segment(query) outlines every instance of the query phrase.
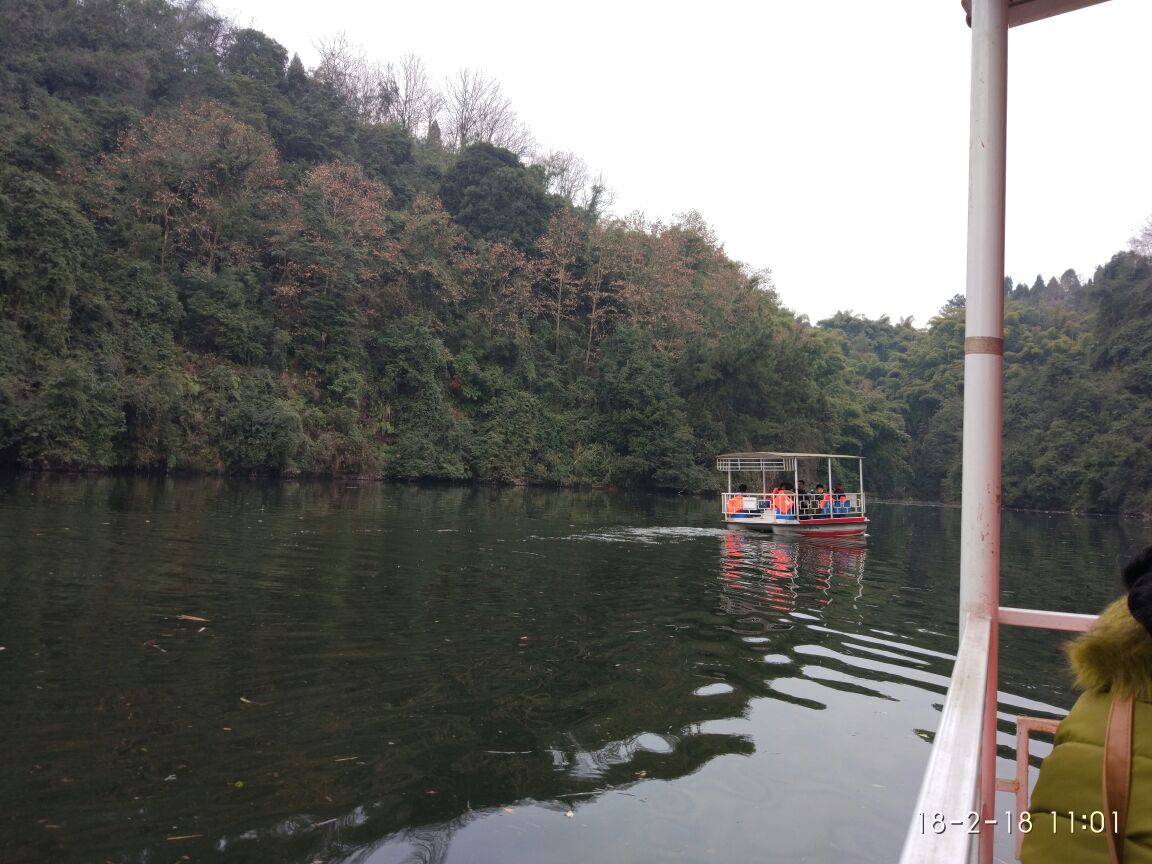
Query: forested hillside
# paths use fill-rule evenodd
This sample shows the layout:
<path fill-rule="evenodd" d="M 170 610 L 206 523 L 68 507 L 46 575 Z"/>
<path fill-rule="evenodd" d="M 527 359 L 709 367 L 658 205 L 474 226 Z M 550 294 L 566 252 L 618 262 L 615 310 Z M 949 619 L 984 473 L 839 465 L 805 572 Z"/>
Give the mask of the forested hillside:
<path fill-rule="evenodd" d="M 718 482 L 710 463 L 717 452 L 765 447 L 860 452 L 869 458 L 870 489 L 885 495 L 951 500 L 958 495 L 963 306 L 953 301 L 924 329 L 842 313 L 817 327 L 780 306 L 768 276 L 732 262 L 701 216 L 690 211 L 671 224 L 607 215 L 608 190 L 569 152 L 540 153 L 496 83 L 466 69 L 436 87 L 415 56 L 374 65 L 341 41 L 329 42 L 313 71 L 262 32 L 231 26 L 206 5 L 147 0 L 0 0 L 5 26 L 0 32 L 0 466 L 367 476 L 703 489 Z M 1070 279 L 1010 288 L 1004 502 L 1015 506 L 1152 511 L 1145 489 L 1151 385 L 1135 335 L 1151 317 L 1149 258 L 1124 252 L 1082 286 Z"/>
<path fill-rule="evenodd" d="M 1086 286 L 1069 270 L 1058 280 L 1038 277 L 1032 286 L 1006 281 L 1003 501 L 1007 507 L 1152 514 L 1152 363 L 1141 343 L 1152 321 L 1152 259 L 1132 251 L 1117 254 Z M 959 501 L 961 486 L 961 454 L 964 299 L 957 296 L 921 332 L 908 322 L 872 321 L 842 312 L 820 326 L 841 333 L 852 367 L 902 413 L 908 437 L 905 470 L 896 493 L 923 500 Z"/>

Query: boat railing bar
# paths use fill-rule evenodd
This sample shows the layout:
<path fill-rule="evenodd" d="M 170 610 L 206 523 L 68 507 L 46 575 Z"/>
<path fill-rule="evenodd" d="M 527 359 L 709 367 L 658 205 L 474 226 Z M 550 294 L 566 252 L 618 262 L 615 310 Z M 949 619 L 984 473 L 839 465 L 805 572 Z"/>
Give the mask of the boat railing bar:
<path fill-rule="evenodd" d="M 1097 619 L 1098 615 L 1075 613 L 1066 613 L 1042 610 L 1007 607 L 999 607 L 999 624 L 1074 632 L 1087 632 Z"/>
<path fill-rule="evenodd" d="M 1030 797 L 1029 782 L 1030 748 L 1030 735 L 1034 732 L 1054 734 L 1059 724 L 1058 720 L 1020 715 L 1016 719 L 1016 761 L 1014 778 L 996 778 L 996 790 L 1013 793 L 1015 797 L 1015 808 L 1012 812 L 1018 820 L 1019 815 L 1029 811 Z M 1014 858 L 1019 859 L 1024 833 L 1019 830 L 1018 824 L 1013 832 L 1015 837 Z"/>
<path fill-rule="evenodd" d="M 968 834 L 968 815 L 979 811 L 977 799 L 985 696 L 988 679 L 988 660 L 993 629 L 991 618 L 969 614 L 965 618 L 964 627 L 939 727 L 925 773 L 900 860 L 901 864 L 933 864 L 968 861 L 977 834 Z M 943 819 L 943 830 L 935 832 L 932 822 Z"/>
<path fill-rule="evenodd" d="M 717 463 L 718 470 L 725 471 L 795 471 L 795 459 L 789 460 L 781 458 L 776 459 L 764 458 L 732 457 L 728 458 L 718 458 Z"/>
<path fill-rule="evenodd" d="M 968 820 L 957 832 L 954 815 L 967 820 L 980 813 L 978 777 L 989 666 L 991 619 L 968 614 L 945 703 L 944 713 L 935 739 L 911 827 L 905 841 L 901 864 L 957 862 L 968 860 L 979 834 L 968 834 Z M 996 778 L 995 789 L 1016 795 L 1015 814 L 1027 811 L 1030 792 L 1028 787 L 1029 735 L 1033 732 L 1054 732 L 1059 721 L 1043 718 L 1017 717 L 1016 778 Z M 1097 619 L 1097 615 L 998 606 L 998 624 L 1071 632 L 1086 632 Z M 938 813 L 947 820 L 945 832 L 933 834 L 932 823 Z M 970 666 L 978 663 L 981 673 L 979 681 L 972 680 Z M 981 631 L 974 633 L 972 623 L 983 622 Z M 1016 856 L 1022 839 L 1017 831 Z M 962 837 L 964 844 L 951 842 Z"/>
<path fill-rule="evenodd" d="M 1011 778 L 996 778 L 996 791 L 1011 792 L 1015 797 L 1014 813 L 1019 814 L 1029 811 L 1030 799 L 1029 779 L 1030 751 L 1030 735 L 1035 732 L 1054 734 L 1059 724 L 1058 720 L 1020 715 L 1016 719 L 1016 753 L 1015 776 Z M 1000 623 L 1016 626 L 1074 632 L 1086 632 L 1097 621 L 1098 615 L 1005 607 L 999 607 L 998 614 Z M 1014 857 L 1019 859 L 1024 834 L 1016 830 Z"/>

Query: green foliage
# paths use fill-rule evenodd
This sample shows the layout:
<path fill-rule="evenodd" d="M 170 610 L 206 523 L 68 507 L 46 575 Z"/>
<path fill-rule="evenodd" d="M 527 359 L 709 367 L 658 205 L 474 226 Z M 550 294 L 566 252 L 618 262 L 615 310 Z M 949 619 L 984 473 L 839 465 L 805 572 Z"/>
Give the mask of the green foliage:
<path fill-rule="evenodd" d="M 210 370 L 202 380 L 203 391 L 199 397 L 207 418 L 209 438 L 225 468 L 232 471 L 281 471 L 292 466 L 294 459 L 303 446 L 303 426 L 300 415 L 293 404 L 285 398 L 275 379 L 266 371 L 220 365 Z"/>
<path fill-rule="evenodd" d="M 55 351 L 65 345 L 71 300 L 84 278 L 84 268 L 95 240 L 91 224 L 58 186 L 40 175 L 13 168 L 1 168 L 0 173 L 0 316 L 16 321 L 30 338 Z"/>
<path fill-rule="evenodd" d="M 1038 277 L 1030 288 L 1018 283 L 1006 299 L 1002 501 L 1010 507 L 1107 512 L 1149 512 L 1148 465 L 1152 463 L 1152 437 L 1146 430 L 1148 383 L 1152 368 L 1146 363 L 1141 338 L 1152 315 L 1152 266 L 1147 258 L 1123 252 L 1098 271 L 1094 280 L 1083 286 L 1074 272 L 1068 271 L 1058 280 Z M 903 479 L 890 492 L 931 500 L 957 501 L 960 496 L 964 309 L 959 297 L 948 304 L 924 331 L 901 333 L 885 319 L 875 322 L 843 314 L 821 324 L 842 334 L 844 347 L 858 372 L 881 387 L 889 407 L 900 410 L 908 436 L 906 470 L 889 458 L 886 475 Z"/>
<path fill-rule="evenodd" d="M 124 428 L 124 417 L 119 408 L 120 388 L 111 375 L 91 368 L 89 357 L 67 355 L 53 360 L 44 359 L 43 364 L 14 396 L 13 404 L 5 407 L 4 440 L 0 440 L 0 450 L 14 450 L 20 463 L 30 466 L 109 467 L 114 464 L 114 440 Z"/>
<path fill-rule="evenodd" d="M 181 279 L 181 292 L 187 312 L 183 322 L 184 341 L 193 350 L 216 353 L 240 363 L 259 363 L 267 358 L 272 324 L 259 305 L 260 291 L 257 276 L 249 271 L 226 270 L 217 274 L 197 270 Z"/>
<path fill-rule="evenodd" d="M 697 470 L 692 458 L 692 438 L 685 414 L 684 402 L 674 389 L 671 371 L 655 350 L 651 341 L 635 330 L 623 330 L 606 342 L 596 383 L 597 437 L 610 450 L 609 479 L 615 483 L 650 485 L 668 488 L 692 488 L 697 480 Z"/>
<path fill-rule="evenodd" d="M 457 222 L 477 237 L 496 242 L 508 243 L 523 249 L 529 248 L 545 230 L 555 206 L 547 194 L 543 177 L 522 165 L 518 157 L 510 151 L 487 143 L 476 143 L 466 148 L 453 168 L 445 174 L 440 189 L 440 195 L 445 207 Z"/>
<path fill-rule="evenodd" d="M 298 56 L 294 56 L 278 88 L 288 103 L 279 113 L 268 115 L 268 129 L 284 161 L 313 164 L 344 158 L 350 158 L 355 148 L 357 133 L 355 112 L 335 91 L 331 85 L 308 76 Z"/>
<path fill-rule="evenodd" d="M 418 193 L 433 193 L 439 188 L 440 178 L 438 168 L 418 162 L 412 137 L 403 126 L 393 123 L 370 125 L 360 130 L 357 140 L 358 158 L 368 176 L 382 181 L 388 185 L 399 204 L 410 205 Z"/>
<path fill-rule="evenodd" d="M 221 59 L 224 67 L 234 75 L 248 78 L 274 87 L 279 84 L 285 73 L 288 60 L 287 52 L 282 46 L 259 31 L 248 29 L 242 29 L 233 33 Z"/>
<path fill-rule="evenodd" d="M 598 483 L 700 490 L 719 483 L 709 464 L 719 451 L 769 448 L 860 453 L 869 459 L 869 490 L 886 496 L 956 500 L 961 482 L 964 301 L 954 297 L 925 328 L 843 312 L 815 327 L 780 307 L 767 274 L 743 271 L 696 212 L 666 224 L 603 217 L 601 186 L 581 211 L 546 193 L 544 166 L 525 166 L 513 152 L 481 142 L 458 151 L 444 144 L 435 119 L 421 138 L 401 123 L 362 120 L 350 91 L 308 73 L 299 59 L 259 30 L 233 27 L 203 5 L 163 0 L 21 0 L 6 7 L 0 47 L 0 463 L 11 465 L 283 473 L 343 473 L 515 483 Z M 1073 271 L 1028 285 L 1005 280 L 1004 502 L 1010 506 L 1145 512 L 1152 510 L 1151 362 L 1141 339 L 1152 319 L 1152 263 L 1139 253 L 1119 254 L 1084 285 Z"/>

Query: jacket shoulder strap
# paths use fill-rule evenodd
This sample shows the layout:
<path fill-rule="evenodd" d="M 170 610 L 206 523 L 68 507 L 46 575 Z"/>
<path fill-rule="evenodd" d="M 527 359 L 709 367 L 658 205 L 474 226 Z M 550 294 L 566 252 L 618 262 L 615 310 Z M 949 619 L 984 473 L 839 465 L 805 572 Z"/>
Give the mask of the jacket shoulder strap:
<path fill-rule="evenodd" d="M 1123 858 L 1125 830 L 1131 780 L 1133 715 L 1134 705 L 1132 693 L 1122 697 L 1113 696 L 1110 706 L 1105 737 L 1103 781 L 1103 796 L 1108 846 L 1112 864 L 1122 864 Z"/>

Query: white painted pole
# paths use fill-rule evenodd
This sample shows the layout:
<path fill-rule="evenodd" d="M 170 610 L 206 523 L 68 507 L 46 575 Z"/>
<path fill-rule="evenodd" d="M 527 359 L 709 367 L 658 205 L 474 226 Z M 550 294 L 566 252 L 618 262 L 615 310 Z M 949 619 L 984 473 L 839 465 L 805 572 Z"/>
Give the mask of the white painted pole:
<path fill-rule="evenodd" d="M 972 0 L 972 15 L 970 165 L 964 390 L 960 624 L 962 628 L 969 615 L 990 620 L 990 644 L 984 714 L 979 797 L 982 820 L 994 818 L 995 783 L 1000 537 L 1003 339 L 1008 0 Z M 993 831 L 980 832 L 980 862 L 991 862 Z"/>
<path fill-rule="evenodd" d="M 858 481 L 859 495 L 860 515 L 865 515 L 865 502 L 863 482 L 862 459 L 858 460 Z"/>

